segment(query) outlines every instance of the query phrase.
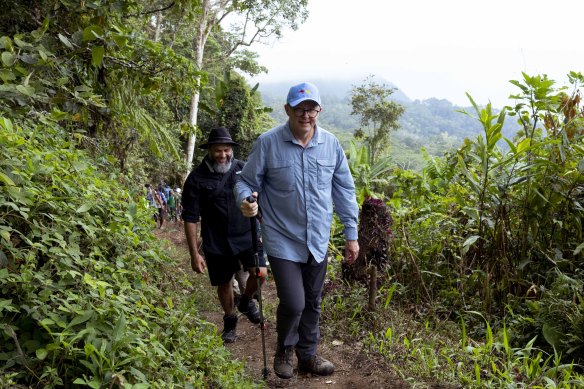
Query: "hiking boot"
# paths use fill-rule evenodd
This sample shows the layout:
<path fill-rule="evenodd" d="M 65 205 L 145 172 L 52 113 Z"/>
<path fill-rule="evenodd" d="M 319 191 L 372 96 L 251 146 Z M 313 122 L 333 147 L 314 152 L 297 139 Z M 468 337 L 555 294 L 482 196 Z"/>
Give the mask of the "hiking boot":
<path fill-rule="evenodd" d="M 233 296 L 234 301 L 234 305 L 237 306 L 239 305 L 241 299 L 241 295 L 237 293 L 234 293 L 234 298 Z"/>
<path fill-rule="evenodd" d="M 314 374 L 323 376 L 332 374 L 334 370 L 334 365 L 329 361 L 317 355 L 314 355 L 310 357 L 305 359 L 299 359 L 298 363 L 298 367 L 299 371 L 308 372 Z"/>
<path fill-rule="evenodd" d="M 294 346 L 290 346 L 282 347 L 278 346 L 274 359 L 274 371 L 276 375 L 280 378 L 285 379 L 290 379 L 293 375 L 293 367 L 292 362 L 294 350 Z"/>
<path fill-rule="evenodd" d="M 243 294 L 240 299 L 238 306 L 238 310 L 242 313 L 248 318 L 251 323 L 258 324 L 261 320 L 259 311 L 255 303 L 250 298 Z"/>
<path fill-rule="evenodd" d="M 236 335 L 237 315 L 226 315 L 223 317 L 224 327 L 223 331 L 221 334 L 224 343 L 233 343 L 236 339 Z"/>

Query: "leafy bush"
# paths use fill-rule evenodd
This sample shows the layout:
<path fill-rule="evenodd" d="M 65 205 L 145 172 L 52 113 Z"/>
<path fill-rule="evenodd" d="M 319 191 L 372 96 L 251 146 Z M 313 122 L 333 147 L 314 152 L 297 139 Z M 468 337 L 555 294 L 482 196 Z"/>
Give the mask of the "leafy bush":
<path fill-rule="evenodd" d="M 140 194 L 133 197 L 118 184 L 112 169 L 112 161 L 106 158 L 96 161 L 77 149 L 76 138 L 69 138 L 63 128 L 49 117 L 39 116 L 34 120 L 24 119 L 16 123 L 0 117 L 0 327 L 0 382 L 4 385 L 21 384 L 33 387 L 71 386 L 75 383 L 92 387 L 252 387 L 251 381 L 243 376 L 243 366 L 231 360 L 213 326 L 198 319 L 194 299 L 183 300 L 165 291 L 164 286 L 176 282 L 167 276 L 170 267 L 177 267 L 164 253 L 150 233 L 153 224 L 151 214 Z"/>

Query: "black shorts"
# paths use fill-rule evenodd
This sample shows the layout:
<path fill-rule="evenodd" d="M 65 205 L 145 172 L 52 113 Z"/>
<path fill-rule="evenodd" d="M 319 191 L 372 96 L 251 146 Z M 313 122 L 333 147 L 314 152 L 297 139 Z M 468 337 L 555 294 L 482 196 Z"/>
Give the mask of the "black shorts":
<path fill-rule="evenodd" d="M 212 286 L 217 286 L 222 285 L 230 281 L 234 274 L 242 268 L 246 270 L 255 267 L 255 257 L 251 249 L 237 254 L 224 255 L 205 252 L 205 258 L 210 280 Z M 258 259 L 259 267 L 266 267 L 266 261 L 262 251 L 258 255 Z"/>

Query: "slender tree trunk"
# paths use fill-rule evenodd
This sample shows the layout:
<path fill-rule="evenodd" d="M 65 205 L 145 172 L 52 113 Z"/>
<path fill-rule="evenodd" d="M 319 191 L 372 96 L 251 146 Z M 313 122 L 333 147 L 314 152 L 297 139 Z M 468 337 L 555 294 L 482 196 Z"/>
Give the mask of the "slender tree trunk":
<path fill-rule="evenodd" d="M 214 22 L 208 18 L 210 18 L 210 4 L 209 0 L 203 0 L 202 7 L 202 13 L 199 26 L 194 44 L 195 48 L 195 62 L 199 70 L 202 69 L 204 53 L 204 49 L 210 29 L 209 26 Z M 195 130 L 197 125 L 198 107 L 200 96 L 200 77 L 197 77 L 194 91 L 192 95 L 189 114 L 189 124 L 193 132 L 189 136 L 187 147 L 187 175 L 190 172 L 192 165 L 196 140 L 196 135 Z"/>
<path fill-rule="evenodd" d="M 156 24 L 155 28 L 154 41 L 157 42 L 159 41 L 160 37 L 161 28 L 162 24 L 162 20 L 163 16 L 162 17 L 162 12 L 158 11 L 156 15 Z"/>

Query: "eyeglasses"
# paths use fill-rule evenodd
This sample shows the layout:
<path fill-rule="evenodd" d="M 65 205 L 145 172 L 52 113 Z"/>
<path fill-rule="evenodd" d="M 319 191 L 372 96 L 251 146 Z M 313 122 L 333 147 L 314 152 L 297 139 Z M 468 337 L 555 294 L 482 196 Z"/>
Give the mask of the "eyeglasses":
<path fill-rule="evenodd" d="M 312 109 L 293 108 L 294 114 L 294 116 L 298 117 L 302 117 L 305 113 L 311 118 L 315 118 L 321 111 L 322 110 Z"/>

